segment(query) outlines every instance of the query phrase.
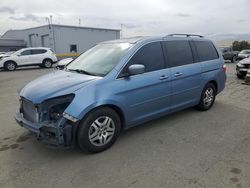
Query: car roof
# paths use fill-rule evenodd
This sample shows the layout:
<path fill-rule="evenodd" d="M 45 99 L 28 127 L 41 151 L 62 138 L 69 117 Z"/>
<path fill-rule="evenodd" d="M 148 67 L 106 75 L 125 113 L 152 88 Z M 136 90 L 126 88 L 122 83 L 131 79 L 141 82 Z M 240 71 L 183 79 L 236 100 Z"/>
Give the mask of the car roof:
<path fill-rule="evenodd" d="M 161 36 L 139 36 L 127 38 L 125 38 L 114 40 L 102 42 L 103 43 L 129 43 L 133 44 L 141 42 L 149 42 L 159 40 L 175 40 L 173 39 L 182 40 L 186 40 L 203 41 L 212 41 L 200 35 L 184 34 L 169 34 L 171 35 Z"/>
<path fill-rule="evenodd" d="M 44 47 L 30 47 L 26 48 L 22 48 L 22 50 L 30 50 L 41 49 L 50 50 L 50 48 Z"/>

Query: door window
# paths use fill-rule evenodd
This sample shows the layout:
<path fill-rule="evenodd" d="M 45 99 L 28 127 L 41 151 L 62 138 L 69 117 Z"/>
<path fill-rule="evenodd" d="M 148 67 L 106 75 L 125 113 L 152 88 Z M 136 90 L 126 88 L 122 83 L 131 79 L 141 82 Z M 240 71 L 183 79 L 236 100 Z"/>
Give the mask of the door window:
<path fill-rule="evenodd" d="M 31 50 L 24 50 L 26 51 L 21 52 L 22 57 L 23 56 L 27 55 L 31 55 Z"/>
<path fill-rule="evenodd" d="M 181 66 L 183 65 L 192 64 L 194 60 L 193 61 L 193 56 L 191 48 L 189 42 L 187 41 L 177 40 L 179 41 L 166 41 L 165 43 L 167 58 L 169 63 L 171 67 Z"/>
<path fill-rule="evenodd" d="M 164 68 L 164 58 L 162 50 L 161 43 L 159 42 L 152 42 L 154 43 L 147 44 L 138 50 L 133 56 L 125 67 L 120 77 L 123 75 L 125 75 L 129 66 L 135 64 L 141 64 L 145 66 L 145 72 L 149 72 L 159 70 Z"/>
<path fill-rule="evenodd" d="M 48 52 L 44 49 L 34 49 L 36 50 L 31 50 L 33 55 L 42 54 Z"/>

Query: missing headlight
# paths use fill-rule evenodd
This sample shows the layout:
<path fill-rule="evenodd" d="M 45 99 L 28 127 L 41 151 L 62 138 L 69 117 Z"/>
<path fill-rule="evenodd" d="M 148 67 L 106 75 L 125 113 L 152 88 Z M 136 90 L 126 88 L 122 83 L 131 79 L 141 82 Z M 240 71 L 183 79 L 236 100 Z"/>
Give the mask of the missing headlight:
<path fill-rule="evenodd" d="M 69 105 L 73 99 L 74 98 L 74 94 L 69 94 L 71 95 L 67 95 L 54 98 L 44 101 L 42 105 L 42 121 L 46 121 L 47 120 L 52 121 L 56 121 L 60 119 L 63 115 L 63 113 L 65 110 Z"/>

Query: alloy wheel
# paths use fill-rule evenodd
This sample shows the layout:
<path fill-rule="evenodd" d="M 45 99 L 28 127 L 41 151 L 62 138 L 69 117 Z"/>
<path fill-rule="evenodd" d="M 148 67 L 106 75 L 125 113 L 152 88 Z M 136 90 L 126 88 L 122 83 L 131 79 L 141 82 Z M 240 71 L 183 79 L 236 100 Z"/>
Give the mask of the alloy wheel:
<path fill-rule="evenodd" d="M 207 88 L 204 94 L 204 96 L 203 101 L 205 106 L 209 107 L 212 103 L 214 99 L 214 92 L 213 88 Z"/>
<path fill-rule="evenodd" d="M 46 60 L 44 63 L 44 65 L 46 68 L 50 68 L 52 65 L 51 61 L 50 60 Z"/>
<path fill-rule="evenodd" d="M 91 125 L 89 129 L 88 135 L 90 143 L 96 146 L 103 146 L 110 142 L 110 141 L 113 137 L 115 132 L 115 124 L 113 120 L 110 117 L 106 116 L 100 116 L 102 117 L 98 117 Z"/>

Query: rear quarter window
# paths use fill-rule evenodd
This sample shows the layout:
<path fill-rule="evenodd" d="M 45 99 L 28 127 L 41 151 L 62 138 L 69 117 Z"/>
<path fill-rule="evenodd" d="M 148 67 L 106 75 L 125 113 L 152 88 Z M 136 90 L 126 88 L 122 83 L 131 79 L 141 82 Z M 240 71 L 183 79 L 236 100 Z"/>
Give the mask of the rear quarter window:
<path fill-rule="evenodd" d="M 199 58 L 199 61 L 207 61 L 212 60 L 220 58 L 219 57 L 218 53 L 215 47 L 212 42 L 208 41 L 194 41 L 195 46 L 196 46 L 198 58 Z"/>

